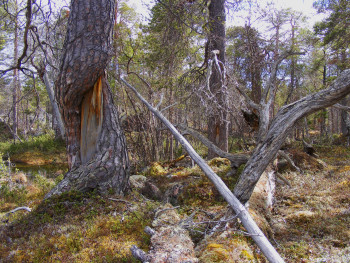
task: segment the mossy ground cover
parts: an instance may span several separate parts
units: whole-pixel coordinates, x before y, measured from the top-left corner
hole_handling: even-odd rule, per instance
[[[65,142],[61,140],[55,140],[53,134],[40,135],[42,136],[35,137],[15,143],[15,144],[10,141],[0,143],[0,152],[6,156],[10,157],[11,161],[17,163],[22,163],[32,165],[43,165],[50,164],[54,165],[61,164],[65,164],[67,160],[65,152]]]
[[[122,198],[115,196],[101,196],[96,193],[83,194],[72,192],[46,201],[42,201],[45,194],[62,178],[63,174],[53,174],[49,176],[38,173],[27,176],[27,182],[3,182],[0,191],[0,262],[136,262],[129,250],[133,244],[147,251],[150,237],[143,232],[144,227],[151,224],[155,209],[160,206],[159,202],[149,200],[134,190]],[[303,175],[288,170],[282,175],[291,182],[292,187],[278,183],[276,201],[273,211],[259,210],[259,204],[251,204],[255,218],[260,218],[268,236],[287,262],[349,262],[350,219],[350,162],[348,158],[350,151],[344,147],[317,147],[318,156],[329,165],[322,168],[313,160],[307,160]],[[197,247],[199,262],[267,262],[250,238],[244,235],[245,231],[240,225],[236,225],[203,241],[203,233],[209,231],[208,226],[214,226],[202,222],[219,220],[226,213],[227,205],[220,197],[215,189],[196,166],[187,168],[180,167],[170,168],[156,163],[145,175],[158,185],[164,193],[168,184],[180,182],[187,186],[180,197],[178,211],[183,219],[192,216],[193,225],[190,232]],[[209,163],[232,189],[236,178],[226,178],[225,174],[230,167],[226,159],[217,159]],[[27,206],[32,208],[32,212],[21,211],[4,218],[5,213],[18,206]]]
[[[149,238],[143,231],[145,226],[150,225],[153,211],[158,203],[146,201],[137,195],[128,195],[121,201],[110,200],[111,196],[99,196],[94,193],[86,194],[71,192],[55,198],[32,205],[33,209],[32,213],[20,212],[10,217],[10,222],[1,226],[0,254],[3,262],[136,262],[131,255],[130,246],[136,245],[144,249],[148,249]]]
[[[338,146],[332,147],[317,147],[317,153],[322,160],[327,163],[327,167],[321,170],[317,165],[301,174],[293,172],[287,172],[283,175],[291,182],[292,187],[279,185],[277,191],[277,202],[274,208],[271,219],[273,232],[275,238],[281,246],[281,250],[288,262],[349,262],[350,260],[350,187],[350,161],[349,157],[350,151],[348,148]]]

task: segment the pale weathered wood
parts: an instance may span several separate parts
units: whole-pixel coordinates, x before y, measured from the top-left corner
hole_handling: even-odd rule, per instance
[[[331,106],[350,93],[350,70],[346,70],[336,79],[330,87],[305,97],[281,108],[276,115],[271,124],[264,139],[260,142],[254,150],[252,155],[245,167],[234,190],[235,196],[243,203],[248,202],[256,184],[270,162],[272,162],[296,122],[300,119],[312,113],[324,108]]]
[[[226,152],[222,150],[204,136],[198,132],[182,124],[179,124],[178,127],[183,133],[187,133],[194,137],[200,141],[207,147],[216,154],[221,157],[226,158],[231,161],[231,166],[235,168],[237,168],[241,165],[246,163],[248,161],[249,157],[248,155],[242,154],[233,154]]]
[[[49,79],[48,78],[47,73],[45,72],[42,79],[44,83],[52,106],[53,112],[53,117],[56,118],[56,119],[59,129],[61,137],[64,138],[65,136],[65,131],[64,124],[62,120],[61,114],[59,110],[57,102],[55,98],[54,90]]]
[[[230,205],[233,209],[252,238],[263,253],[270,262],[284,262],[284,261],[262,232],[249,214],[245,207],[243,206],[221,179],[209,166],[196,152],[188,142],[167,119],[157,110],[150,105],[138,92],[135,88],[122,78],[120,80],[135,93],[138,98],[146,105],[151,112],[155,115],[165,124],[175,137],[181,144],[195,162],[202,170],[215,186],[221,195]]]

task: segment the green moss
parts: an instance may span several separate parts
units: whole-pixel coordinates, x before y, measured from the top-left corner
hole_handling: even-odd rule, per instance
[[[220,263],[229,262],[229,253],[227,249],[226,250],[222,244],[213,243],[209,243],[206,248],[204,252],[200,258],[200,261],[204,263]]]
[[[152,177],[156,177],[166,175],[167,173],[166,169],[163,167],[162,166],[160,163],[156,162],[154,164],[153,162],[147,174]]]
[[[53,134],[46,134],[40,136],[31,138],[27,140],[23,140],[22,142],[18,142],[15,144],[10,141],[5,143],[0,143],[0,151],[3,152],[8,153],[11,155],[21,153],[28,151],[38,151],[46,153],[52,153],[65,152],[65,143],[63,140],[59,140],[55,139]]]
[[[254,260],[254,256],[253,253],[252,255],[250,251],[243,249],[241,252],[240,256],[243,260],[244,259],[252,261]]]

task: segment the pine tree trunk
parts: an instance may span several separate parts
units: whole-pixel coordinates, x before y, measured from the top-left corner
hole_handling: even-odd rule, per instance
[[[110,43],[114,20],[115,9],[114,0],[72,0],[71,8],[60,71],[56,84],[56,94],[66,131],[67,153],[70,170],[65,177],[45,198],[70,190],[87,191],[95,189],[103,193],[112,189],[115,193],[122,194],[128,189],[128,159],[124,134],[120,125],[118,115],[114,106],[110,89],[107,80],[105,71],[109,58]]]
[[[208,139],[211,141],[223,151],[228,151],[228,135],[227,114],[226,110],[227,106],[227,97],[223,90],[224,82],[223,84],[218,71],[213,66],[213,69],[209,84],[211,92],[215,97],[212,113],[209,115],[208,122]],[[225,23],[226,19],[225,10],[225,0],[211,0],[209,7],[209,29],[210,27],[208,49],[209,56],[211,56],[212,51],[219,50],[218,59],[225,65]],[[215,153],[209,150],[208,154],[208,158],[216,157]]]

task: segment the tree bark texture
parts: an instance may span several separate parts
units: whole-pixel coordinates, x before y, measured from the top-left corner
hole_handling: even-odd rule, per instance
[[[70,170],[65,177],[46,197],[71,190],[86,191],[93,189],[103,192],[112,189],[119,194],[123,194],[128,187],[128,161],[125,138],[120,126],[118,115],[114,106],[110,89],[107,80],[105,72],[109,57],[111,35],[114,23],[115,4],[113,0],[72,0],[71,9],[64,46],[62,61],[60,68],[60,73],[56,82],[56,93],[66,132],[68,162]]]
[[[275,157],[295,123],[300,119],[312,113],[324,108],[331,106],[343,98],[350,93],[350,70],[347,70],[342,73],[330,87],[314,94],[305,97],[293,103],[282,107],[276,115],[271,124],[263,141],[258,144],[244,169],[234,190],[234,194],[242,203],[246,203],[250,198],[256,184],[268,165]]]
[[[228,128],[226,107],[227,105],[227,97],[224,90],[224,85],[222,77],[213,64],[213,68],[209,83],[210,90],[213,95],[213,108],[208,119],[208,138],[217,146],[224,151],[228,151]],[[208,48],[208,54],[211,55],[213,50],[218,50],[219,52],[217,56],[218,60],[222,63],[222,72],[225,61],[225,23],[226,19],[225,10],[225,0],[212,0],[209,5],[209,31]],[[213,152],[209,148],[208,157],[211,158],[216,156],[215,152]]]

